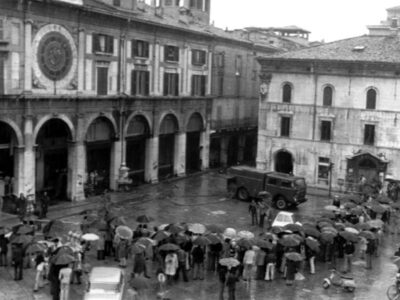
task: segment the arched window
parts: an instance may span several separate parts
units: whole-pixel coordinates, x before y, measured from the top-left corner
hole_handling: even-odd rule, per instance
[[[292,86],[290,84],[286,83],[285,85],[284,83],[283,90],[282,101],[285,103],[291,103],[292,93]]]
[[[368,90],[367,93],[366,109],[375,109],[376,107],[376,97],[377,95],[376,90],[371,88],[371,89]]]
[[[328,86],[326,86],[323,91],[323,106],[332,106],[332,100],[333,92],[332,87]]]

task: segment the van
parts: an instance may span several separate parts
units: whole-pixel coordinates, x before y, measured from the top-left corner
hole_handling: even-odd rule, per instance
[[[305,179],[306,178],[283,173],[261,170],[247,166],[236,166],[228,169],[228,173],[227,186],[229,191],[234,193],[235,196],[240,200],[247,201],[252,198],[256,198],[260,192],[265,191],[269,192],[271,194],[273,203],[277,208],[282,210],[292,206],[296,206],[307,201],[306,194],[306,190],[307,188]]]

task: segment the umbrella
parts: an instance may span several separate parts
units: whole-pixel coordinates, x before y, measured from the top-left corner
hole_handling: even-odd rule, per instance
[[[209,224],[211,225],[206,225],[207,230],[214,233],[222,233],[224,232],[224,228],[220,225],[216,224]]]
[[[240,265],[240,263],[237,259],[232,257],[227,257],[229,258],[223,258],[219,260],[219,263],[220,265],[228,267],[228,269],[232,268]]]
[[[375,220],[371,220],[366,223],[368,224],[373,228],[382,228],[384,224],[382,220],[376,219]]]
[[[321,229],[322,234],[324,232],[330,232],[334,234],[337,234],[338,232],[338,230],[333,227],[329,226],[330,227],[325,227]]]
[[[393,263],[398,267],[396,268],[400,269],[400,257],[396,257],[393,261]]]
[[[167,227],[171,225],[169,224],[162,224],[158,226],[158,230],[166,230]]]
[[[361,204],[363,201],[359,195],[351,194],[349,194],[342,197],[343,200],[353,202],[357,204]]]
[[[358,206],[357,205],[357,204],[353,202],[346,202],[348,203],[344,203],[343,206],[344,208],[348,209],[352,209]]]
[[[308,228],[305,228],[304,231],[306,235],[311,236],[317,238],[319,238],[321,234],[316,228],[311,228],[312,227]]]
[[[213,234],[210,234],[206,235],[206,238],[209,240],[210,244],[214,244],[214,245],[222,242],[221,241],[221,240],[217,235]]]
[[[224,238],[228,238],[231,239],[236,238],[237,233],[235,229],[231,228],[226,228],[223,234]]]
[[[81,239],[87,241],[96,241],[100,238],[99,237],[97,234],[91,233],[87,233],[83,235],[82,235]]]
[[[162,241],[166,239],[170,236],[170,233],[163,230],[160,230],[156,232],[152,237],[152,239],[153,239],[158,242]]]
[[[288,247],[295,247],[299,245],[300,243],[300,241],[292,235],[288,235],[286,236],[285,236],[281,239],[278,242],[282,245]]]
[[[209,238],[208,240],[207,238],[203,236],[200,236],[196,238],[193,242],[194,245],[206,246],[206,245],[210,244]]]
[[[178,245],[170,243],[166,243],[168,244],[161,245],[159,248],[160,251],[176,251],[180,249],[180,247]]]
[[[17,231],[17,234],[25,234],[32,233],[34,230],[34,228],[28,225],[23,225],[19,227]]]
[[[254,240],[242,238],[243,239],[241,239],[237,241],[237,245],[243,248],[247,248],[248,249],[252,247],[254,244],[255,246],[255,242]]]
[[[43,244],[35,242],[36,243],[32,243],[28,244],[25,250],[26,253],[33,253],[44,252],[46,250],[46,246]]]
[[[369,230],[371,229],[371,225],[367,223],[358,223],[356,226],[358,230],[362,231],[365,230]]]
[[[352,233],[356,235],[359,234],[359,231],[356,229],[352,227],[346,227],[344,230],[348,232]]]
[[[373,240],[377,238],[377,236],[372,232],[368,230],[364,230],[366,231],[362,231],[359,235],[366,238],[367,239]]]
[[[254,238],[254,234],[252,232],[243,230],[244,231],[239,231],[237,235],[238,238],[250,239]]]
[[[302,261],[304,259],[302,255],[296,252],[290,252],[285,254],[285,257],[289,260],[297,262]]]
[[[56,251],[55,256],[59,255],[66,254],[73,256],[74,254],[74,250],[71,246],[67,245],[64,245],[56,249]]]
[[[318,241],[312,238],[308,237],[305,241],[307,246],[312,250],[318,252],[319,252],[319,247],[320,245]]]
[[[297,224],[288,224],[283,227],[284,230],[289,230],[293,232],[303,232],[304,230],[304,229],[301,225]]]
[[[362,214],[363,212],[363,208],[359,206],[355,207],[351,209],[350,208],[350,213],[358,216]]]
[[[338,222],[337,221],[334,225],[336,230],[337,229],[339,231],[344,230],[346,226],[345,225],[345,224]]]
[[[129,283],[131,287],[137,290],[142,290],[149,289],[151,286],[151,282],[148,278],[140,276],[135,276],[135,277],[131,279]]]
[[[196,234],[204,234],[206,232],[206,228],[203,224],[195,223],[193,224],[189,224],[188,229],[190,231]]]
[[[130,247],[130,250],[132,254],[136,254],[143,253],[145,251],[146,247],[145,245],[141,244],[135,244]]]
[[[24,245],[28,244],[32,241],[33,237],[34,236],[22,235],[18,235],[14,237],[16,238],[12,238],[11,241],[12,244],[24,244]]]
[[[56,265],[66,265],[71,263],[75,261],[75,257],[71,255],[64,253],[63,254],[57,255],[52,259],[52,263]]]
[[[336,206],[332,205],[326,205],[324,208],[325,210],[335,212],[339,210],[341,209]]]
[[[343,231],[338,234],[345,239],[345,240],[353,242],[357,242],[358,240],[358,236],[353,233],[347,231]]]
[[[116,227],[123,225],[127,225],[127,223],[124,217],[121,216],[113,218],[110,222],[110,226],[115,228]]]
[[[382,214],[383,213],[386,211],[385,207],[383,207],[383,206],[379,204],[376,204],[371,206],[371,210],[375,212],[376,213]]]
[[[391,203],[390,206],[395,209],[399,209],[400,207],[400,202],[393,202],[395,203]]]
[[[171,224],[167,226],[166,226],[165,230],[166,230],[171,233],[174,234],[184,231],[185,229],[184,227],[178,224]]]
[[[322,218],[330,219],[334,219],[336,216],[334,212],[330,211],[326,211],[322,213]]]
[[[336,234],[332,232],[324,232],[322,233],[321,234],[320,239],[325,242],[333,242],[333,241],[337,234]]]
[[[120,238],[125,239],[131,239],[133,236],[133,231],[127,226],[121,225],[116,228],[116,233]]]
[[[333,222],[331,219],[323,217],[322,217],[318,219],[317,220],[316,222],[319,227],[319,223],[327,223],[334,224],[334,220]]]
[[[388,204],[392,202],[392,200],[387,196],[382,194],[377,197],[377,201],[382,204]]]
[[[146,247],[150,246],[154,246],[156,243],[155,241],[147,237],[140,237],[139,239],[135,241],[135,244],[139,244],[144,246]]]
[[[155,219],[151,217],[146,215],[141,215],[137,217],[136,220],[139,223],[149,223],[153,221]]]
[[[282,231],[283,233],[283,228],[279,226],[273,226],[271,229],[272,233],[277,234],[281,233]]]
[[[273,249],[273,247],[274,245],[269,241],[261,239],[256,239],[255,241],[255,245],[261,248],[262,248],[271,249],[269,250]]]

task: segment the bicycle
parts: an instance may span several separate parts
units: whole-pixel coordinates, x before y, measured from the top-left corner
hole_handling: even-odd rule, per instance
[[[389,300],[400,300],[400,273],[397,273],[396,276],[396,282],[390,286],[388,288],[386,293]]]

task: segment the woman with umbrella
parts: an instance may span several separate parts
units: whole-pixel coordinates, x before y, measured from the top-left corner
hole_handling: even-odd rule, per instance
[[[172,282],[172,280],[176,274],[176,272],[179,266],[178,258],[176,252],[171,250],[169,251],[168,251],[166,256],[165,259],[165,273],[167,277],[167,281],[170,285]]]
[[[317,254],[319,251],[319,242],[315,239],[311,237],[307,237],[305,242],[306,248],[305,247],[306,253],[306,258],[309,263],[310,269],[310,274],[315,274],[315,258]]]
[[[286,262],[285,274],[284,274],[286,278],[286,285],[293,285],[293,283],[295,278],[295,274],[298,272],[299,264],[303,259],[303,258],[300,253],[294,252],[289,252],[285,254]]]
[[[355,251],[355,247],[353,243],[350,238],[345,238],[347,237],[343,236],[346,240],[345,244],[344,245],[344,272],[351,272],[352,270],[352,258]]]

